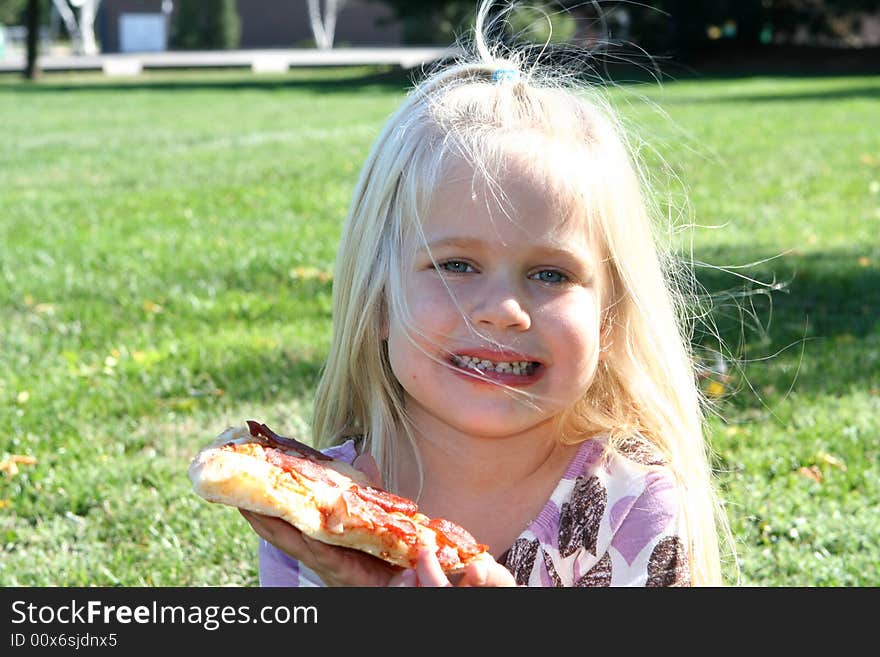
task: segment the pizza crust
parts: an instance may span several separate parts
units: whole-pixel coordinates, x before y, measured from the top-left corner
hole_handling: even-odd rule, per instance
[[[283,472],[268,462],[245,453],[219,449],[221,443],[204,448],[192,462],[188,473],[195,492],[208,501],[237,507],[258,513],[282,518],[310,535],[320,529],[321,516],[312,505],[301,504],[303,490],[297,491],[296,480],[282,476]]]

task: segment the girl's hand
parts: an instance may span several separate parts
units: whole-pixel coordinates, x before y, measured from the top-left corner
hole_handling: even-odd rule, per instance
[[[418,561],[415,568],[403,570],[391,578],[387,586],[403,587],[411,586],[426,587],[449,587],[454,586],[442,569],[436,555],[430,550],[424,549],[420,551]],[[463,574],[455,577],[457,587],[513,587],[517,586],[512,574],[503,566],[492,558],[478,560],[469,564]]]
[[[259,536],[315,572],[327,586],[385,586],[401,569],[360,551],[326,544],[310,538],[282,519],[239,509],[241,514]],[[355,460],[354,465],[368,476],[375,484],[380,485],[379,473],[375,461],[369,455],[362,455]]]
[[[401,569],[363,552],[347,548],[327,544],[310,538],[282,519],[239,509],[242,516],[247,520],[258,535],[282,551],[294,558],[317,574],[327,586],[386,586],[392,577],[398,573]]]

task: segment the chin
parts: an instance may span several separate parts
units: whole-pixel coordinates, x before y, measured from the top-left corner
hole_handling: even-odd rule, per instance
[[[504,438],[524,433],[540,425],[550,422],[553,418],[544,417],[518,418],[500,408],[498,412],[489,414],[481,413],[463,417],[459,415],[454,423],[451,423],[454,428],[463,433],[472,436],[492,439],[499,438]]]

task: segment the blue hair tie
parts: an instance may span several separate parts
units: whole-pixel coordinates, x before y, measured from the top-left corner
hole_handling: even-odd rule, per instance
[[[515,69],[505,68],[499,68],[494,71],[492,75],[493,82],[517,82],[520,77],[519,71]]]

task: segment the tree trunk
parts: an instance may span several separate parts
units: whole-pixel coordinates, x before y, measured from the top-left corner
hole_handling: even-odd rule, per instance
[[[323,18],[321,8],[321,0],[307,0],[307,5],[312,31],[315,39],[316,45],[319,49],[331,49],[333,46],[337,14],[344,4],[346,0],[325,0],[324,7]]]
[[[86,55],[93,55],[98,54],[99,50],[95,36],[94,27],[100,0],[87,0],[81,5],[79,16],[79,24],[82,53]]]
[[[26,67],[24,73],[25,78],[32,80],[38,78],[40,72],[38,58],[40,21],[40,0],[28,0],[26,21],[27,31],[27,44]]]
[[[94,31],[94,25],[100,0],[52,0],[57,11],[64,23],[72,42],[74,53],[82,55],[91,55],[98,54],[98,49]],[[78,10],[79,16],[74,12],[74,8]]]

